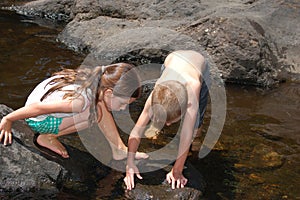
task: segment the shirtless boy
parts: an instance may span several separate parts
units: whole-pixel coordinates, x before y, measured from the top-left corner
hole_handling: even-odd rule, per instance
[[[197,132],[198,127],[201,127],[207,103],[208,93],[208,89],[204,80],[204,76],[209,70],[204,57],[198,52],[190,50],[180,50],[170,53],[165,59],[161,76],[157,81],[153,90],[146,102],[143,110],[135,126],[131,132],[128,142],[128,153],[126,169],[126,176],[124,182],[129,190],[134,189],[134,173],[140,180],[142,178],[137,167],[134,162],[135,154],[137,151],[142,136],[150,119],[154,125],[160,129],[164,125],[170,125],[182,119],[182,124],[180,132],[180,139],[177,157],[172,169],[165,177],[172,189],[184,187],[188,180],[184,177],[183,172],[184,165],[188,154],[191,143]],[[144,134],[149,137],[156,135]]]

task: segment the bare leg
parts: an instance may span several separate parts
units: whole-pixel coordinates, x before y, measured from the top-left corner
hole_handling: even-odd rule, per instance
[[[110,145],[111,146],[113,159],[117,160],[121,160],[127,158],[127,148],[126,146],[121,139],[114,120],[111,114],[102,102],[101,102],[99,103],[98,104],[98,109],[101,109],[102,116],[99,122],[98,121],[98,126],[103,133]],[[145,159],[149,157],[150,156],[145,153],[139,152],[137,152],[135,156],[136,159]]]
[[[88,121],[87,121],[89,113],[88,109],[82,113],[79,114],[69,118],[64,118],[60,126],[59,127],[60,131],[57,135],[51,134],[42,134],[38,136],[37,141],[38,144],[55,152],[60,155],[64,158],[68,158],[69,156],[67,151],[65,148],[57,138],[63,135],[65,135],[79,131],[84,129],[88,127]]]
[[[56,136],[52,134],[42,134],[38,136],[37,141],[37,142],[39,145],[49,149],[50,150],[60,155],[64,158],[68,158],[69,157],[68,153],[63,145],[58,141]]]
[[[68,158],[69,156],[64,146],[59,142],[58,137],[80,131],[88,127],[88,123],[89,109],[73,117],[68,118],[64,118],[60,126],[59,125],[60,132],[56,135],[50,134],[46,134],[40,135],[37,139],[38,144],[55,152],[62,156],[64,158]],[[99,102],[101,111],[102,115],[101,120],[97,123],[100,129],[108,141],[111,147],[114,160],[121,160],[127,157],[127,148],[120,137],[114,121],[111,114],[104,105],[101,106]],[[149,157],[146,153],[136,152],[136,158],[139,159],[147,158]]]

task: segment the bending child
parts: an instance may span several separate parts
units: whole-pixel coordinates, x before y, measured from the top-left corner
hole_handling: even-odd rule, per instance
[[[204,57],[198,52],[188,50],[174,51],[166,57],[163,67],[163,71],[160,77],[157,81],[153,90],[146,102],[143,110],[135,126],[131,132],[128,142],[128,153],[126,171],[126,176],[124,182],[129,190],[134,189],[134,173],[140,180],[142,178],[137,167],[134,162],[134,159],[143,133],[149,121],[152,120],[152,124],[150,128],[156,127],[158,131],[150,133],[146,131],[146,137],[156,137],[160,130],[164,125],[168,126],[182,119],[182,124],[180,132],[180,141],[176,161],[171,171],[166,175],[166,179],[173,189],[177,188],[181,188],[185,186],[187,181],[183,174],[184,165],[193,139],[196,135],[199,127],[201,132],[201,127],[207,103],[208,93],[208,89],[204,81],[204,75],[209,70],[206,64]]]
[[[38,136],[36,142],[41,146],[50,149],[65,158],[69,157],[68,153],[63,145],[57,138],[61,136],[80,131],[87,128],[92,124],[96,122],[103,133],[108,140],[112,150],[113,159],[119,160],[127,157],[127,148],[120,137],[117,128],[110,111],[115,111],[124,110],[126,106],[140,96],[141,91],[139,77],[132,65],[124,63],[118,63],[106,66],[100,66],[93,68],[84,68],[75,70],[71,69],[65,69],[59,72],[52,74],[54,75],[38,84],[28,97],[25,106],[14,111],[2,118],[0,125],[0,143],[3,139],[4,146],[12,143],[12,135],[11,130],[13,121],[24,119],[31,128]],[[138,153],[136,156],[137,159],[149,157],[144,153]]]

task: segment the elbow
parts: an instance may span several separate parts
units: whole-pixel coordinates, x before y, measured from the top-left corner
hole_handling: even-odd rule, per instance
[[[33,111],[33,115],[35,116],[48,113],[49,112],[45,107],[43,103],[44,102],[37,102],[39,103],[34,103],[29,106],[32,108],[29,108]]]

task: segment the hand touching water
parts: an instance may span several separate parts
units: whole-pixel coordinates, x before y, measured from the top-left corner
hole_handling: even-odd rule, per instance
[[[130,190],[134,188],[135,187],[134,180],[134,174],[136,174],[136,176],[140,179],[142,179],[142,177],[139,172],[139,170],[136,166],[135,164],[127,164],[126,169],[126,178],[125,176],[124,181],[128,190]]]

